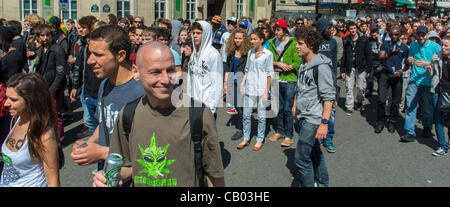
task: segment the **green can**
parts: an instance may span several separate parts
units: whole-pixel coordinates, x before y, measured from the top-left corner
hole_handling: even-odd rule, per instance
[[[116,153],[113,153],[109,154],[105,162],[104,171],[107,182],[106,184],[110,187],[117,187],[120,176],[121,168],[123,164],[123,156],[120,154]]]

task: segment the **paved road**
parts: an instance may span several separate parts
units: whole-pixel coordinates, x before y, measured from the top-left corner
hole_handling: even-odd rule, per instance
[[[390,134],[386,129],[380,134],[376,134],[372,131],[375,120],[375,99],[369,99],[365,103],[365,111],[361,113],[355,112],[350,116],[345,115],[341,107],[337,108],[336,123],[336,133],[334,141],[337,152],[330,155],[322,146],[330,178],[330,186],[337,187],[427,187],[434,186],[439,187],[450,186],[450,161],[448,157],[435,158],[431,154],[437,146],[436,136],[431,139],[418,138],[418,141],[411,143],[400,143],[398,133]],[[218,112],[217,126],[225,169],[226,185],[234,187],[283,187],[296,186],[294,154],[296,144],[289,148],[280,148],[280,142],[270,142],[267,138],[262,151],[255,152],[250,148],[257,141],[254,135],[249,147],[238,151],[235,146],[241,142],[229,139],[235,132],[234,126],[227,126],[230,117],[222,107]],[[92,171],[96,168],[94,165],[85,167],[78,166],[71,160],[70,155],[74,134],[81,128],[81,120],[66,126],[66,137],[64,150],[66,157],[65,167],[61,171],[61,186],[82,187],[92,186]],[[82,113],[79,107],[75,112],[77,120],[81,119]],[[423,127],[417,123],[417,133],[419,138]],[[344,103],[343,94],[346,90],[341,90],[340,106]],[[272,129],[267,137],[273,134]],[[299,135],[295,135],[295,143]]]

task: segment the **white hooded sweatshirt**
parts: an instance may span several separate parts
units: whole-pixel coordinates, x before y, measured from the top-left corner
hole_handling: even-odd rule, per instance
[[[223,65],[220,53],[212,45],[213,33],[212,26],[208,23],[204,21],[197,21],[202,26],[203,34],[199,52],[194,45],[193,52],[190,58],[188,70],[189,71],[187,81],[188,79],[187,90],[189,96],[194,98],[195,100],[203,103],[210,108],[213,114],[217,112],[217,107],[222,98],[223,82]],[[196,57],[197,53],[199,53],[198,60]]]

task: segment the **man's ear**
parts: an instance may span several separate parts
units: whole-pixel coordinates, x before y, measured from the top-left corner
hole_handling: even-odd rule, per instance
[[[118,50],[117,59],[119,63],[121,63],[126,61],[127,56],[127,52],[124,50],[120,50],[119,52]]]
[[[140,79],[139,72],[136,64],[133,64],[131,69],[133,76],[133,78],[137,81],[141,80]]]

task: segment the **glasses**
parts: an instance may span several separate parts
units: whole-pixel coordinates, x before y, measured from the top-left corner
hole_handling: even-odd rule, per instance
[[[377,20],[377,22],[384,22],[381,20]]]
[[[142,23],[142,21],[134,21],[134,23]]]
[[[296,24],[303,25],[305,23],[301,22],[297,22]]]
[[[401,34],[389,34],[389,36],[399,36]]]

